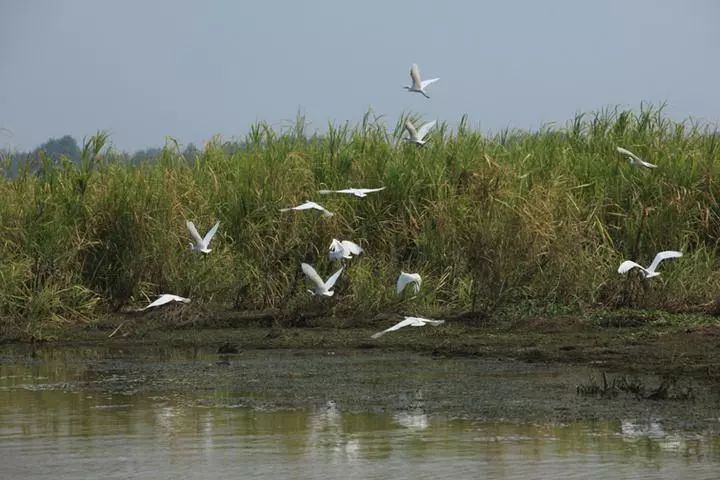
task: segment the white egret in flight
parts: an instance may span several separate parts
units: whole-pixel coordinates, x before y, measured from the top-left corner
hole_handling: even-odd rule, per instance
[[[329,217],[335,215],[331,212],[330,212],[322,206],[314,202],[310,201],[306,201],[306,202],[300,205],[295,207],[285,208],[280,209],[281,212],[285,212],[291,210],[301,211],[304,210],[313,209],[318,210],[322,212],[324,216]]]
[[[618,273],[623,274],[634,268],[639,268],[643,278],[651,278],[660,275],[656,270],[660,263],[664,260],[674,258],[682,257],[682,253],[678,251],[662,251],[657,254],[650,265],[646,268],[632,261],[627,260],[622,263],[618,269]]]
[[[444,320],[435,320],[427,319],[419,317],[405,317],[405,319],[387,329],[372,335],[372,338],[378,338],[386,333],[397,330],[403,328],[407,326],[417,327],[421,327],[427,325],[431,325],[436,326],[444,323]]]
[[[339,190],[320,190],[317,192],[321,194],[340,193],[344,193],[351,194],[357,197],[366,197],[368,193],[378,192],[385,189],[385,186],[380,188],[371,189],[365,188],[351,188]]]
[[[417,130],[410,120],[406,120],[404,126],[407,131],[409,136],[404,138],[405,141],[419,145],[423,145],[428,141],[424,139],[430,130],[436,123],[436,121],[432,121],[424,124]]]
[[[311,294],[316,295],[328,296],[329,297],[333,295],[334,291],[331,290],[335,284],[343,270],[343,268],[341,268],[331,276],[325,283],[313,267],[303,262],[301,265],[302,270],[306,276],[315,286],[313,290],[308,290]]]
[[[410,71],[410,76],[412,81],[412,85],[403,87],[410,92],[420,93],[429,99],[430,98],[425,91],[425,88],[431,84],[439,80],[439,78],[434,78],[423,81],[421,78],[419,68],[416,64],[412,64]]]
[[[340,241],[336,239],[333,239],[329,249],[329,256],[330,260],[338,261],[344,259],[350,259],[354,255],[360,255],[364,250],[357,244],[351,241],[347,240]]]
[[[626,156],[629,161],[631,165],[641,166],[647,168],[657,168],[657,166],[653,164],[647,162],[643,160],[633,153],[628,150],[621,147],[616,147],[617,152]]]
[[[422,281],[421,276],[417,273],[408,273],[401,271],[399,276],[397,282],[396,290],[398,295],[401,294],[407,285],[412,283],[416,294],[419,292],[421,285]]]
[[[169,303],[174,302],[190,303],[190,299],[171,294],[162,294],[154,301],[139,311],[143,311],[152,308],[158,307]]]
[[[210,242],[216,233],[220,224],[219,221],[208,231],[204,238],[201,238],[193,222],[191,221],[186,221],[186,225],[193,240],[190,244],[191,251],[206,254],[212,251],[209,247]]]

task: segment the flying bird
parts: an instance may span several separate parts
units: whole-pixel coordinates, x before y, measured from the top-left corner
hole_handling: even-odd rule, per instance
[[[397,294],[400,295],[408,284],[412,283],[416,294],[419,292],[421,285],[422,281],[421,276],[417,273],[408,273],[401,271],[397,281]]]
[[[386,333],[400,329],[407,326],[417,327],[421,327],[427,325],[431,325],[436,326],[444,323],[444,320],[435,320],[427,319],[419,317],[405,317],[405,319],[385,330],[374,334],[370,337],[374,338],[378,338]]]
[[[634,268],[639,268],[643,278],[652,278],[661,274],[655,271],[659,265],[663,260],[682,257],[682,253],[678,251],[662,251],[657,254],[650,265],[646,268],[632,261],[626,260],[618,267],[618,273],[623,274]]]
[[[162,294],[154,301],[145,307],[139,310],[142,311],[152,308],[158,307],[169,303],[174,302],[190,303],[190,299],[171,294]]]
[[[385,186],[380,188],[371,189],[365,188],[351,188],[339,190],[320,190],[317,192],[321,194],[340,193],[344,193],[351,194],[357,197],[366,197],[368,193],[378,192],[385,189]]]
[[[617,152],[626,156],[629,161],[631,165],[641,166],[647,168],[657,168],[657,166],[653,164],[647,162],[643,160],[633,153],[628,150],[621,147],[616,147]]]
[[[354,255],[360,255],[364,250],[357,244],[351,241],[347,240],[340,241],[336,239],[333,239],[329,248],[329,258],[336,261],[344,259],[350,259]]]
[[[322,279],[311,265],[302,262],[301,266],[302,270],[306,276],[315,286],[313,290],[308,290],[311,294],[316,295],[329,296],[327,297],[333,296],[334,292],[331,290],[335,284],[343,270],[343,268],[341,268],[336,272],[325,282]]]
[[[428,141],[424,139],[429,131],[436,123],[436,121],[432,121],[424,124],[418,129],[416,129],[412,122],[408,118],[405,122],[404,126],[407,131],[409,136],[404,138],[407,142],[414,143],[417,145],[423,145]]]
[[[291,210],[301,211],[304,210],[313,209],[318,210],[322,212],[324,216],[329,217],[333,216],[334,214],[326,209],[322,206],[314,202],[310,201],[306,201],[306,202],[300,205],[295,207],[285,208],[280,209],[281,212],[285,212]]]
[[[412,85],[403,87],[410,92],[415,92],[420,93],[429,99],[430,98],[425,91],[425,88],[431,84],[439,80],[439,78],[434,78],[427,80],[421,80],[419,69],[417,64],[412,64],[410,71],[410,76],[412,81]]]
[[[212,251],[209,247],[210,242],[216,233],[220,224],[219,221],[208,231],[204,238],[200,237],[194,224],[192,221],[186,221],[186,225],[193,240],[190,244],[191,251],[195,252],[208,254]]]

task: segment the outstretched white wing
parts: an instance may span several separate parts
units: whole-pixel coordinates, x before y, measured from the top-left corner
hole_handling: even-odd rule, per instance
[[[440,79],[438,78],[435,78],[431,79],[425,80],[421,82],[421,89],[423,89],[429,85],[438,81]]]
[[[343,268],[341,268],[333,274],[324,284],[326,289],[329,290],[333,288],[343,270]]]
[[[417,293],[419,290],[421,282],[421,278],[418,273],[412,274],[401,272],[396,285],[397,294],[401,293],[409,283],[415,283],[415,292]]]
[[[620,147],[616,147],[617,152],[621,154],[626,155],[629,159],[631,163],[640,165],[647,168],[657,168],[657,166],[645,161],[632,152],[624,148]]]
[[[203,242],[206,248],[208,247],[210,242],[215,235],[219,227],[220,223],[220,221],[218,221],[207,233],[203,239]]]
[[[674,258],[678,258],[683,256],[682,252],[676,251],[662,251],[657,254],[650,265],[647,269],[649,271],[654,272],[662,261],[667,259]]]
[[[308,279],[315,284],[317,290],[322,290],[325,284],[314,268],[310,265],[302,262],[301,266],[302,270]]]
[[[192,221],[186,221],[186,225],[195,244],[197,245],[201,244],[203,240],[202,239],[197,231],[196,227]]]
[[[408,320],[412,320],[415,322],[411,326],[419,327],[428,324],[435,326],[445,323],[445,320],[436,320],[428,319],[420,317],[404,317]]]
[[[436,121],[432,121],[422,125],[417,131],[417,136],[418,140],[422,140],[427,134],[434,126],[436,123]]]
[[[363,249],[357,244],[351,241],[345,240],[341,242],[340,242],[342,246],[345,250],[350,252],[353,255],[358,255],[362,253]]]
[[[387,329],[383,331],[373,334],[371,338],[377,338],[389,332],[398,330],[399,329],[411,325],[417,321],[411,318],[407,318]]]
[[[413,83],[412,88],[416,89],[420,89],[422,88],[422,84],[418,65],[414,63],[411,67],[410,74],[412,82]]]
[[[635,262],[627,260],[620,265],[618,269],[618,273],[623,274],[634,268],[639,268],[643,270],[645,270],[645,268]]]
[[[635,160],[640,160],[639,157],[632,152],[624,148],[620,147],[616,147],[617,152],[621,154],[625,155]]]
[[[190,299],[171,294],[164,294],[141,310],[145,310],[163,305],[172,302],[176,302],[189,303]]]
[[[406,120],[404,125],[406,130],[407,130],[411,139],[414,140],[418,139],[418,132],[415,127],[410,120]]]

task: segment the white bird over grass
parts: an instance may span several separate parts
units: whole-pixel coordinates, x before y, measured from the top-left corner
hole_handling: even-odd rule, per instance
[[[280,209],[281,212],[285,212],[291,210],[301,211],[303,210],[314,209],[322,212],[324,216],[329,217],[335,215],[322,206],[312,201],[307,201],[300,205],[295,207],[285,208]]]
[[[421,327],[427,325],[431,325],[436,326],[444,323],[444,320],[435,320],[427,319],[419,317],[405,317],[405,319],[385,330],[372,335],[372,338],[378,338],[386,333],[400,329],[407,326],[417,327]]]
[[[360,255],[364,250],[357,244],[351,241],[347,240],[340,241],[336,239],[333,239],[329,248],[329,256],[330,260],[338,261],[344,259],[350,259],[354,255]]]
[[[410,76],[412,81],[412,85],[403,87],[410,92],[420,93],[429,99],[430,98],[425,91],[425,88],[431,84],[439,80],[439,78],[434,78],[427,80],[421,80],[420,72],[417,64],[412,64],[410,71]]]
[[[632,261],[627,260],[622,263],[618,269],[618,273],[623,274],[634,268],[639,268],[643,278],[652,278],[661,274],[655,271],[659,265],[663,260],[682,257],[682,253],[678,251],[662,251],[657,254],[650,265],[646,268]]]
[[[380,188],[371,189],[365,188],[351,188],[339,190],[320,190],[317,192],[321,194],[340,193],[344,193],[351,194],[357,197],[366,197],[368,193],[378,192],[385,189],[385,186]]]
[[[631,165],[641,166],[647,168],[657,168],[657,166],[643,160],[633,153],[628,150],[621,147],[616,147],[617,152],[621,154],[626,156],[629,161]]]
[[[407,131],[409,136],[404,138],[405,141],[419,145],[423,145],[428,141],[423,139],[433,127],[436,123],[436,121],[432,121],[424,124],[417,130],[410,120],[406,120],[404,126]]]
[[[220,224],[219,221],[208,231],[204,238],[200,237],[196,228],[192,221],[186,221],[186,225],[193,240],[190,244],[191,251],[206,254],[211,252],[209,246],[210,242],[216,233]]]
[[[397,281],[397,285],[396,290],[398,295],[400,295],[408,284],[412,283],[416,294],[419,292],[421,285],[422,281],[421,276],[417,273],[408,273],[401,271]]]
[[[171,294],[162,294],[154,301],[145,307],[139,310],[142,311],[152,308],[158,307],[169,303],[174,302],[190,303],[190,299]]]
[[[331,290],[335,284],[343,270],[343,268],[341,268],[336,272],[325,282],[322,279],[311,265],[302,262],[301,266],[302,270],[308,279],[315,284],[315,288],[312,290],[308,290],[311,294],[316,295],[328,296],[329,297],[334,295],[334,291]]]

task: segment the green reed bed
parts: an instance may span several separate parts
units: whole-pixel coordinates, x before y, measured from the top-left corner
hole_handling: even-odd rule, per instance
[[[436,316],[470,310],[485,314],[517,307],[576,309],[624,306],[683,310],[715,299],[720,283],[718,270],[720,137],[704,125],[671,122],[659,109],[645,108],[639,113],[611,110],[578,116],[563,127],[544,128],[537,132],[505,131],[489,136],[471,129],[464,118],[454,131],[441,124],[423,149],[400,141],[402,120],[393,133],[367,115],[358,126],[331,126],[323,136],[309,136],[302,118],[288,131],[278,132],[263,123],[253,126],[245,139],[232,149],[215,138],[194,158],[185,158],[171,141],[153,162],[134,166],[107,148],[107,135],[98,134],[85,143],[82,162],[39,160],[20,169],[18,177],[0,180],[0,321],[37,336],[46,327],[88,321],[102,314],[144,304],[147,296],[169,292],[191,297],[194,305],[247,310],[281,308],[293,315],[322,304],[329,314],[353,316],[395,310]],[[334,271],[326,252],[332,237],[359,242],[366,253],[350,262],[332,299],[311,298],[305,288],[299,263],[311,262],[324,277]],[[662,276],[647,282],[615,273],[622,259],[634,259],[645,265],[661,249],[680,249],[686,256],[661,267]],[[219,219],[222,225],[208,256],[191,255],[185,219],[192,219],[203,232]],[[423,274],[423,289],[415,299],[396,297],[393,285],[401,269]],[[386,186],[385,190],[363,199],[338,194],[320,196],[317,189]],[[312,198],[336,214],[329,219],[312,212],[278,212]],[[614,151],[620,145],[659,166],[655,171],[640,170]]]

